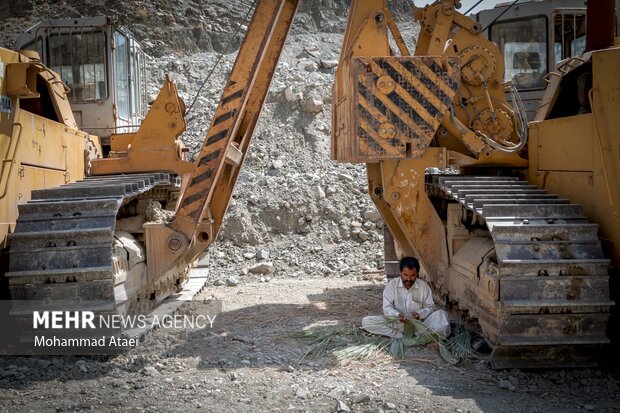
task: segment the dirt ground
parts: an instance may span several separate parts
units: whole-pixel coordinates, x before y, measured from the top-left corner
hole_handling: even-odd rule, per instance
[[[196,299],[222,299],[223,310],[212,327],[193,331],[172,332],[163,329],[150,332],[138,348],[127,354],[108,359],[68,357],[5,357],[0,359],[0,412],[127,411],[136,412],[185,411],[218,411],[389,412],[541,412],[620,411],[620,377],[619,373],[594,370],[566,370],[527,372],[518,370],[492,371],[485,360],[472,360],[455,367],[446,364],[432,345],[409,348],[402,359],[393,359],[387,355],[379,355],[366,362],[338,362],[333,358],[301,359],[308,348],[291,334],[317,325],[358,324],[362,316],[380,312],[382,282],[360,281],[349,278],[317,278],[280,278],[266,283],[249,281],[236,287],[209,286]]]

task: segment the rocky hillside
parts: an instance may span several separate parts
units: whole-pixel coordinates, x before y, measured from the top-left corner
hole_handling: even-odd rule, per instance
[[[256,0],[130,0],[126,1],[106,0],[3,0],[0,5],[0,19],[3,23],[3,27],[0,31],[0,44],[4,47],[13,48],[15,38],[27,28],[44,19],[107,15],[120,24],[130,29],[152,57],[160,57],[170,53],[176,56],[182,56],[199,52],[209,52],[230,53],[236,49],[243,37],[247,23],[252,14]],[[321,32],[338,33],[343,32],[350,1],[344,0],[308,0],[301,2],[295,24],[296,32],[317,33]],[[392,0],[391,9],[398,20],[408,20],[411,13],[411,3]]]

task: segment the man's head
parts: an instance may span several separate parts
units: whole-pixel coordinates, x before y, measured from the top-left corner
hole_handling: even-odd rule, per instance
[[[417,277],[420,266],[418,260],[413,257],[405,257],[400,260],[399,265],[400,272],[403,285],[408,290],[412,287]]]

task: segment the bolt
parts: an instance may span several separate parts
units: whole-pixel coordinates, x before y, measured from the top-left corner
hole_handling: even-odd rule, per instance
[[[175,237],[173,237],[168,240],[168,248],[173,251],[176,251],[180,249],[182,244],[180,239]]]
[[[446,5],[442,8],[442,12],[446,15],[452,15],[454,11],[454,6],[450,5]]]

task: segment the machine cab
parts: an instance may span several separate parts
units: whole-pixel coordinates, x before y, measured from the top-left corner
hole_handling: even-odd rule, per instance
[[[520,2],[510,8],[512,2],[499,4],[494,9],[482,11],[473,16],[486,30],[487,37],[497,45],[504,57],[504,80],[513,82],[519,91],[530,121],[534,119],[539,102],[543,95],[546,87],[545,77],[551,72],[558,69],[564,60],[583,53],[585,46],[586,20],[586,2],[582,0],[544,0]]]
[[[16,44],[17,48],[37,51],[44,64],[61,75],[62,79],[71,90],[69,97],[75,118],[79,128],[102,138],[102,144],[106,144],[111,133],[125,133],[135,131],[146,114],[146,92],[145,55],[136,41],[128,32],[114,26],[108,17],[95,17],[93,18],[59,19],[44,21],[32,27],[19,37]]]

